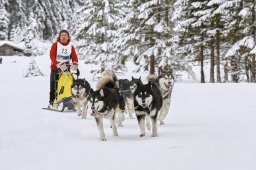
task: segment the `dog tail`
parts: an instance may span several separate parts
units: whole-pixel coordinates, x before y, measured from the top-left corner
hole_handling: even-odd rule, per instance
[[[108,76],[105,76],[101,77],[97,83],[96,88],[96,90],[102,89],[104,87],[115,88],[115,86],[116,86],[112,77],[113,76],[106,75]]]
[[[151,131],[151,126],[150,117],[148,116],[146,116],[146,126],[148,131]]]
[[[149,74],[147,77],[148,82],[149,81],[153,81],[153,82],[157,80],[158,79],[157,75],[153,74]]]

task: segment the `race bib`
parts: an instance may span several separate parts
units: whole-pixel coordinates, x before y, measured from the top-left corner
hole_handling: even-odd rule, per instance
[[[72,47],[70,43],[69,44],[65,46],[58,42],[57,43],[57,54],[56,58],[59,63],[69,62],[70,60],[71,53],[72,49]]]

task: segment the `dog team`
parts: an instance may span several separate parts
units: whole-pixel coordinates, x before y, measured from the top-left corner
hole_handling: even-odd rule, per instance
[[[103,118],[106,118],[110,120],[110,124],[113,131],[113,136],[118,136],[117,127],[122,127],[125,119],[125,113],[129,115],[129,118],[133,119],[135,114],[140,130],[140,137],[146,136],[145,127],[148,131],[152,131],[151,137],[157,137],[157,125],[159,120],[160,125],[164,125],[164,121],[169,111],[171,99],[171,96],[174,84],[174,78],[171,67],[168,64],[159,68],[158,76],[154,75],[150,75],[147,77],[148,83],[143,85],[141,78],[136,78],[132,77],[131,80],[125,79],[118,79],[115,73],[111,70],[105,70],[98,81],[96,86],[96,90],[93,90],[88,81],[84,79],[75,79],[71,87],[73,100],[75,104],[75,108],[77,113],[81,118],[86,119],[88,111],[91,116],[95,117],[96,122],[99,132],[101,141],[106,141],[103,125]]]

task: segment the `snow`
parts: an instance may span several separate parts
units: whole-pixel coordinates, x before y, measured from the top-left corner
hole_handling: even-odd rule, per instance
[[[0,46],[4,45],[5,44],[12,46],[19,49],[23,49],[23,47],[22,46],[15,43],[15,42],[8,41],[4,40],[6,41],[0,41]]]
[[[241,10],[238,14],[238,16],[242,16],[244,18],[249,17],[250,13],[250,8],[245,8]]]
[[[253,49],[255,47],[254,38],[251,36],[246,36],[244,37],[240,40],[238,41],[230,48],[225,56],[227,57],[235,55],[239,50],[242,47],[246,47],[250,49]],[[254,51],[250,52],[253,53],[253,52]]]
[[[88,169],[92,170],[105,169],[113,169],[132,170],[144,169],[151,170],[155,169],[168,170],[239,170],[243,169],[250,170],[255,170],[256,144],[255,128],[256,108],[255,102],[256,88],[255,84],[244,83],[236,84],[229,83],[225,84],[206,84],[177,82],[173,91],[171,109],[167,117],[165,125],[158,128],[159,134],[157,138],[151,138],[148,132],[145,138],[139,138],[139,128],[136,119],[126,119],[123,128],[118,128],[119,137],[113,137],[108,121],[104,120],[104,125],[107,141],[100,143],[95,121],[90,115],[87,119],[81,119],[73,112],[65,113],[53,112],[40,109],[48,104],[49,82],[49,75],[42,77],[23,78],[22,73],[26,68],[31,58],[23,57],[3,57],[3,64],[0,64],[1,85],[0,92],[1,96],[0,129],[0,169],[7,170],[17,169],[22,170],[53,170]],[[81,63],[80,64],[81,77],[85,77],[94,88],[96,83],[92,81],[92,76],[89,72],[92,66]],[[35,58],[40,69],[45,73],[49,73],[49,58],[45,56]],[[118,76],[121,78],[135,76],[145,78],[143,73],[134,74],[130,71],[134,66],[129,63],[129,70],[126,75]]]

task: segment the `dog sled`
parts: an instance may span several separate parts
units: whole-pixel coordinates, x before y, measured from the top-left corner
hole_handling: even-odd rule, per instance
[[[77,68],[75,71],[71,71],[73,70],[69,68],[73,66],[69,64],[66,64],[67,68],[65,71],[59,72],[59,78],[57,82],[56,95],[56,97],[52,106],[54,107],[50,108],[43,108],[41,109],[56,111],[62,112],[65,111],[75,111],[74,104],[74,102],[72,98],[71,86],[72,86],[74,79],[74,75],[76,75],[78,79],[79,74],[79,70]]]

